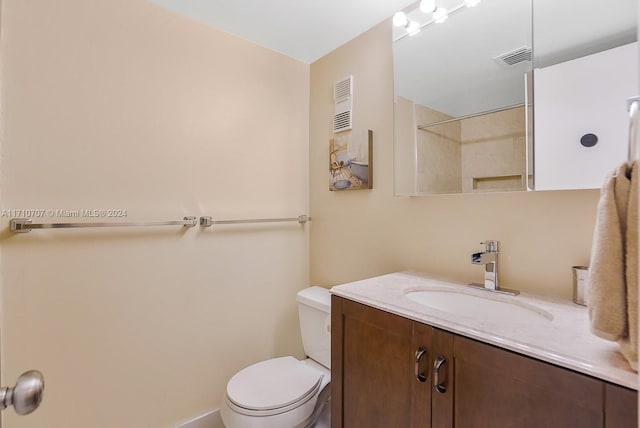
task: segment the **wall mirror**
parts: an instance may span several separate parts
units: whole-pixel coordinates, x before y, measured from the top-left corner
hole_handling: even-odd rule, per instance
[[[448,18],[437,24],[433,13],[423,13],[416,2],[414,10],[406,10],[407,25],[394,28],[393,38],[395,106],[394,129],[394,191],[396,195],[423,195],[445,193],[472,193],[498,191],[522,191],[537,188],[534,172],[538,174],[536,160],[540,155],[533,149],[533,104],[537,107],[537,70],[636,41],[637,13],[636,0],[613,0],[603,15],[601,5],[592,0],[484,0],[469,8],[464,0],[436,0],[434,5],[448,10]],[[582,184],[572,187],[562,184],[545,188],[586,188]],[[564,76],[562,85],[571,86],[572,77]],[[554,142],[546,146],[552,154],[557,148]],[[626,119],[626,102],[621,102],[622,114]],[[419,33],[411,22],[416,20]],[[558,168],[559,161],[548,169]],[[536,119],[543,112],[536,110]],[[570,144],[580,144],[573,139]]]

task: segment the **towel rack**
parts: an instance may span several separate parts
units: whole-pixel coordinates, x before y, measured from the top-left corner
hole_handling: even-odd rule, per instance
[[[209,216],[204,216],[200,217],[200,226],[205,227],[209,227],[217,225],[226,224],[236,224],[259,223],[291,222],[297,222],[300,224],[304,224],[309,221],[311,221],[311,217],[304,215],[298,215],[300,216],[289,218],[274,218],[252,219],[224,220],[213,220],[213,218]]]
[[[182,219],[184,220],[159,222],[125,222],[103,223],[93,222],[95,223],[33,223],[32,219],[22,218],[15,218],[10,220],[10,231],[16,233],[27,233],[34,229],[49,229],[72,228],[93,228],[116,227],[136,227],[159,226],[172,226],[195,227],[197,224],[197,218],[194,216],[187,216]]]
[[[628,158],[628,162],[630,163],[638,159],[638,112],[640,109],[640,96],[636,96],[628,99],[628,108],[630,120],[629,125],[629,137]]]
[[[210,227],[215,225],[230,224],[263,223],[288,222],[297,222],[301,225],[311,221],[311,217],[304,215],[300,215],[296,217],[286,218],[239,219],[235,220],[214,220],[209,216],[203,216],[198,219],[194,216],[183,217],[184,220],[160,222],[136,222],[92,223],[88,222],[80,223],[33,223],[33,220],[28,218],[15,218],[10,220],[10,230],[14,233],[27,233],[35,229],[87,228],[122,227],[173,226],[194,227],[199,224],[203,227]]]

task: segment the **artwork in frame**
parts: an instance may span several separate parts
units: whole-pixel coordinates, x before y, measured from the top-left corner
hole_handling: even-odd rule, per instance
[[[373,173],[372,166],[372,154],[373,134],[371,130],[354,130],[344,134],[336,136],[329,141],[329,170],[330,174],[329,187],[330,191],[372,189],[372,183]]]

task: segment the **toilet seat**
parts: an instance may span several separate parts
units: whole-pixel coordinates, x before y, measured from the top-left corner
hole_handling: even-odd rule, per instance
[[[270,416],[287,412],[300,406],[315,397],[322,384],[324,373],[290,356],[267,360],[257,363],[242,370],[232,377],[227,386],[226,401],[230,408],[241,414],[252,416]]]

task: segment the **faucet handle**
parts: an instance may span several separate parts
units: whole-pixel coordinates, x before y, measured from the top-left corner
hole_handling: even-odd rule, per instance
[[[498,241],[496,240],[486,240],[488,241],[481,242],[479,243],[486,246],[486,251],[489,252],[498,252]]]

